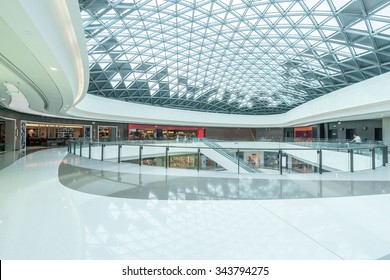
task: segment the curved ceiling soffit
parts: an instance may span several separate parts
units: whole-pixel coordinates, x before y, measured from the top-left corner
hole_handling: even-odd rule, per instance
[[[15,1],[6,5],[2,10],[3,28],[8,27],[12,33],[13,42],[8,41],[3,46],[8,48],[8,52],[3,52],[2,63],[6,69],[16,75],[14,83],[26,97],[30,104],[31,109],[37,114],[46,113],[52,115],[63,115],[71,106],[86,94],[86,81],[88,81],[88,64],[85,43],[77,1],[68,1],[61,6],[52,2],[64,2],[66,1],[50,1],[44,0],[39,2],[29,3]],[[47,34],[43,28],[49,28],[59,36],[51,39],[51,33]],[[38,5],[46,6],[43,10],[29,7],[29,4]],[[43,106],[37,106],[37,97],[43,101]],[[64,46],[60,47],[54,46],[54,41]],[[18,46],[13,49],[9,50],[12,46]],[[67,60],[67,66],[62,62]],[[80,55],[84,49],[84,56]],[[12,23],[12,29],[8,26]],[[47,13],[52,15],[46,17]]]

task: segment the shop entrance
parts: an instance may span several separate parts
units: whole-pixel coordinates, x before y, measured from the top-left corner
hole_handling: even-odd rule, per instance
[[[117,128],[116,126],[98,126],[98,141],[101,142],[105,142],[116,141],[118,137],[117,134],[118,129]]]
[[[312,127],[297,127],[295,128],[294,129],[294,140],[298,142],[303,142],[312,141]]]
[[[346,139],[348,140],[352,140],[354,138],[355,130],[356,129],[346,129]]]
[[[373,140],[377,141],[381,141],[383,140],[382,137],[382,128],[375,128],[375,137],[374,135],[375,139]]]

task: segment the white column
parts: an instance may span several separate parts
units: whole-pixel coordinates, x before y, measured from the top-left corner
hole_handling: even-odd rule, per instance
[[[385,145],[390,146],[390,117],[384,117],[386,118],[382,118],[382,135],[383,141]]]
[[[15,149],[15,139],[15,120],[5,120],[5,151],[14,151]]]

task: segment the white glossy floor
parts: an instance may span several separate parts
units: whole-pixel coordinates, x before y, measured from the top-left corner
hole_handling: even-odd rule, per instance
[[[317,189],[311,194],[318,193],[319,182],[333,181],[332,188],[327,190],[332,197],[317,197],[293,199],[280,199],[272,195],[263,199],[254,200],[246,198],[209,196],[201,200],[181,197],[182,192],[176,191],[172,197],[168,196],[162,199],[158,195],[140,199],[115,197],[110,190],[123,179],[113,180],[111,175],[131,178],[136,173],[150,185],[152,176],[165,176],[170,179],[164,182],[174,181],[178,190],[177,184],[185,184],[186,177],[195,175],[189,172],[135,166],[124,170],[127,166],[79,159],[74,156],[67,156],[66,149],[51,149],[30,154],[0,171],[0,259],[337,259],[390,259],[390,193],[378,194],[378,189],[387,192],[390,182],[389,166],[375,170],[356,173],[297,175],[228,175],[239,182],[258,180],[269,180],[270,184],[284,180],[288,182],[306,181],[304,194],[310,193],[310,185]],[[76,165],[89,170],[88,176],[72,178],[74,172],[62,174],[62,180],[75,183],[75,189],[60,183],[59,172],[67,165]],[[376,182],[380,185],[370,186],[372,194],[363,187],[365,196],[350,191],[354,182],[360,186]],[[223,182],[219,175],[202,172],[202,184],[215,184],[215,178]],[[347,183],[349,191],[337,192],[337,185],[342,188]],[[108,195],[91,194],[87,192],[95,186],[99,193]],[[102,176],[95,176],[92,170],[100,170]],[[255,188],[257,184],[249,184],[249,188]],[[164,189],[172,185],[163,185]]]

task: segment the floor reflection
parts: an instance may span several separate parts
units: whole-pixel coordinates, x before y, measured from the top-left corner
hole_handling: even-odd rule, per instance
[[[222,178],[187,176],[177,176],[132,174],[126,173],[91,169],[71,165],[63,161],[59,169],[59,179],[62,184],[72,189],[86,193],[114,197],[138,199],[177,200],[255,200],[278,199],[318,198],[329,197],[338,197],[383,194],[390,193],[390,184],[386,181],[369,181],[305,180],[260,179],[236,178]]]
[[[12,164],[21,157],[20,152],[10,152],[6,151],[8,152],[0,152],[0,170],[3,169]]]

